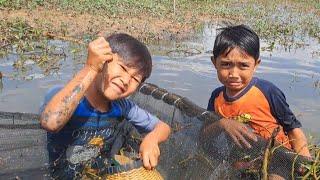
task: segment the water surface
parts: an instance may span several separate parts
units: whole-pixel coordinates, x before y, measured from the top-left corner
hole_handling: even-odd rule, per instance
[[[210,61],[211,52],[216,34],[217,23],[206,23],[200,33],[196,36],[184,41],[169,41],[148,45],[153,55],[153,72],[148,81],[177,94],[187,97],[199,105],[205,108],[211,93],[214,88],[221,86],[217,79],[216,73],[214,68]],[[305,131],[314,134],[320,134],[320,123],[319,119],[320,115],[320,58],[313,52],[320,52],[319,42],[311,38],[305,38],[307,45],[298,49],[290,49],[277,46],[272,52],[262,51],[261,56],[262,62],[257,71],[256,76],[271,81],[281,89],[285,94],[290,107],[302,123]],[[5,76],[2,81],[2,88],[0,92],[0,111],[23,112],[31,112],[36,113],[47,90],[51,87],[57,84],[64,84],[82,67],[85,60],[85,48],[78,54],[73,53],[74,47],[67,42],[55,41],[51,41],[50,43],[64,50],[66,57],[61,57],[58,64],[58,69],[51,71],[48,76],[44,75],[42,70],[30,60],[26,63],[24,70],[14,68],[13,64],[19,57],[13,54],[0,59],[0,70]],[[262,40],[262,48],[269,46]]]

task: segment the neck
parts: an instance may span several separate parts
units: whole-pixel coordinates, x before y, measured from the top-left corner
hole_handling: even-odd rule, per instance
[[[227,96],[232,97],[234,97],[240,94],[245,88],[241,89],[243,90],[237,91],[231,91],[228,89],[226,89],[226,92]]]
[[[89,87],[86,92],[85,96],[89,102],[91,106],[101,112],[105,112],[109,111],[110,107],[110,102],[103,94],[100,89],[99,90],[95,83],[97,81],[94,81]]]
[[[239,91],[231,91],[231,90],[227,88],[226,90],[226,94],[230,97],[234,97],[238,95],[242,92],[249,86],[250,86],[250,85],[254,79],[253,77],[248,84],[243,88]]]

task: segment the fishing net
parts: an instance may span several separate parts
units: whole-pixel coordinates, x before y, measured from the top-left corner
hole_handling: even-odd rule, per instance
[[[0,179],[11,179],[17,176],[20,177],[24,177],[27,179],[43,179],[46,175],[46,163],[48,163],[48,158],[46,150],[46,132],[40,128],[38,121],[38,116],[33,114],[21,113],[9,113],[1,112],[0,115]]]
[[[172,133],[168,141],[161,145],[161,152],[160,163],[157,168],[161,175],[166,179],[259,179],[274,176],[280,176],[286,179],[296,178],[311,171],[302,171],[301,169],[306,169],[304,164],[309,164],[316,163],[316,161],[309,161],[276,143],[273,138],[266,140],[261,138],[255,143],[251,143],[253,147],[250,149],[242,149],[237,147],[223,130],[218,129],[210,135],[203,136],[202,132],[202,128],[212,123],[217,123],[220,118],[219,116],[196,105],[186,98],[169,92],[152,84],[143,84],[137,93],[133,94],[130,98],[143,108],[154,114],[170,125],[172,129]],[[8,179],[17,177],[21,177],[25,179],[48,179],[48,158],[46,148],[46,132],[40,128],[37,120],[38,116],[33,114],[19,113],[6,113],[2,112],[0,115],[0,179]]]
[[[304,158],[276,143],[273,138],[266,140],[258,137],[258,142],[252,143],[252,148],[248,149],[242,149],[235,145],[231,139],[223,130],[218,129],[205,137],[202,133],[202,128],[212,123],[217,123],[220,118],[216,113],[209,112],[195,104],[186,98],[171,93],[163,89],[151,84],[146,84],[140,88],[140,91],[131,97],[138,105],[156,115],[170,125],[172,129],[172,133],[169,139],[161,147],[161,154],[159,170],[166,179],[263,179],[267,177],[282,177],[286,179],[294,178],[300,176],[305,172],[301,171],[303,164],[311,163]]]

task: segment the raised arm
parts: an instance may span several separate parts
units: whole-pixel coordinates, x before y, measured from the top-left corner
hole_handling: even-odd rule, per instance
[[[57,132],[62,129],[71,117],[79,102],[84,95],[86,91],[93,81],[99,72],[102,70],[104,63],[112,60],[112,56],[111,49],[107,41],[102,37],[101,37],[96,40],[91,42],[88,47],[88,56],[86,64],[83,69],[80,70],[72,80],[67,83],[65,87],[56,94],[48,103],[44,109],[40,117],[40,122],[42,127],[48,131],[53,132]]]

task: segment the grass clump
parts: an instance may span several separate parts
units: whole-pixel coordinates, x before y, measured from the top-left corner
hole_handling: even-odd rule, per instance
[[[36,28],[32,26],[24,20],[18,18],[12,21],[1,21],[0,24],[1,31],[0,32],[1,41],[0,46],[0,54],[3,58],[9,54],[16,56],[13,66],[18,72],[22,78],[29,71],[33,70],[27,64],[36,64],[42,69],[44,74],[48,74],[53,69],[57,69],[58,62],[66,55],[62,49],[54,45],[49,43],[49,38],[43,35],[45,32],[41,29]]]

